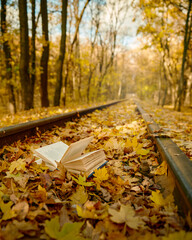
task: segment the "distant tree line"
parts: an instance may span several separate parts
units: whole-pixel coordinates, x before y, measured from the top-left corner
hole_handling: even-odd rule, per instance
[[[121,0],[64,0],[60,1],[48,0],[20,0],[16,1],[8,0],[1,0],[0,70],[0,110],[8,104],[9,112],[13,113],[22,109],[26,110],[36,107],[43,107],[96,102],[120,98],[125,98],[128,93],[137,93],[139,97],[143,99],[150,96],[155,99],[157,103],[163,105],[172,103],[178,111],[185,103],[192,104],[192,42],[191,38],[192,22],[191,0],[162,0],[158,1],[146,0],[133,1]],[[132,22],[142,18],[138,31],[138,35],[143,42],[140,46],[134,49],[130,49],[127,41],[129,33],[129,27],[127,23],[127,15],[130,8],[136,12]]]
[[[189,104],[192,105],[192,33],[191,35],[192,27],[192,0],[162,0],[158,1],[146,0],[140,0],[133,6],[137,9],[142,12],[143,23],[140,27],[138,31],[146,37],[147,41],[145,44],[145,48],[153,48],[156,53],[159,57],[159,75],[157,85],[158,83],[158,98],[157,102],[163,106],[168,103],[172,103],[176,109],[180,111],[187,99]]]
[[[76,0],[62,0],[61,2],[42,0],[31,0],[30,2],[26,0],[11,1],[3,0],[1,3],[1,41],[3,48],[1,51],[1,67],[3,71],[0,76],[3,83],[1,90],[5,96],[8,92],[8,99],[10,111],[15,112],[21,109],[30,109],[37,105],[47,108],[50,104],[55,106],[66,105],[66,102],[87,102],[105,100],[108,98],[117,98],[118,84],[110,83],[109,78],[113,78],[114,67],[114,62],[117,40],[118,28],[121,21],[119,17],[122,12],[125,16],[128,4],[122,0],[117,3],[109,0],[110,10],[109,16],[111,21],[108,27],[103,28],[102,17],[107,3],[103,0],[88,0],[84,1]],[[56,17],[60,19],[56,26],[60,25],[60,41],[59,35],[51,42],[50,37],[49,27],[51,19]],[[83,45],[80,41],[80,27],[83,17],[87,23],[88,38]],[[13,24],[7,15],[8,9],[14,9],[17,14],[17,6],[19,11],[19,18],[18,27],[12,26]],[[89,14],[84,17],[86,10]]]

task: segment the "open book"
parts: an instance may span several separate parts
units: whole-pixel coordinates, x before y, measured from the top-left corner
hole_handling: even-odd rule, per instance
[[[69,146],[61,141],[34,150],[35,156],[39,157],[40,159],[35,161],[40,164],[43,160],[50,170],[55,170],[57,167],[57,162],[61,162],[66,169],[71,172],[79,174],[82,172],[86,174],[88,176],[94,172],[94,170],[101,167],[107,163],[105,154],[103,150],[98,150],[84,154],[82,155],[83,152],[93,138],[94,137],[90,137],[83,139],[74,143],[73,143]]]

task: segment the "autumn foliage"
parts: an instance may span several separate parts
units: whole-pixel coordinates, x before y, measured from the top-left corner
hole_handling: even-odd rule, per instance
[[[39,133],[35,136],[14,143],[10,146],[4,146],[0,151],[0,175],[1,179],[0,192],[0,222],[1,228],[0,233],[1,239],[20,239],[30,237],[39,239],[133,239],[157,239],[161,240],[180,239],[191,239],[192,235],[191,231],[192,225],[190,214],[185,220],[180,216],[173,197],[174,181],[169,175],[166,163],[161,161],[159,154],[156,150],[151,136],[147,132],[145,123],[134,110],[135,106],[125,102],[101,111],[96,111],[72,122],[68,122],[64,127],[56,127],[44,133]],[[82,175],[70,174],[60,163],[56,171],[49,171],[45,164],[38,165],[34,161],[33,150],[41,146],[62,140],[68,144],[92,135],[94,138],[87,151],[92,151],[98,149],[104,149],[109,163],[104,167],[95,171],[94,176],[87,178]]]

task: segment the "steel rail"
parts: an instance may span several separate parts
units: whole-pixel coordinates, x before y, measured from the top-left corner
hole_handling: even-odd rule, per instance
[[[0,128],[0,148],[4,146],[5,145],[9,145],[18,140],[22,140],[26,137],[34,136],[39,129],[42,132],[52,128],[54,126],[63,126],[66,122],[76,118],[78,118],[84,115],[92,112],[96,110],[100,110],[102,109],[121,102],[126,100],[117,100],[119,101],[114,101],[106,104],[92,107],[75,111],[74,111],[67,113],[56,115],[49,117],[23,123],[6,127]]]
[[[154,136],[155,142],[158,149],[163,160],[167,162],[170,173],[175,182],[174,194],[176,202],[180,209],[182,213],[186,214],[190,213],[192,216],[192,162],[181,150],[168,136],[161,134],[161,128],[157,125],[146,111],[145,112],[137,101],[136,103],[138,112],[141,114],[144,120],[147,124],[148,129],[150,133]]]

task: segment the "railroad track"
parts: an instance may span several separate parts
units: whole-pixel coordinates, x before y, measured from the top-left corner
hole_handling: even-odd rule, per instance
[[[8,144],[8,145],[18,140],[22,140],[26,137],[29,137],[35,135],[37,131],[39,131],[43,132],[47,130],[52,128],[54,126],[63,126],[66,122],[76,118],[78,118],[84,115],[92,112],[96,110],[100,110],[118,103],[123,101],[125,100],[117,100],[119,101],[114,101],[107,104],[101,105],[80,110],[62,114],[60,114],[45,118],[37,120],[27,122],[16,125],[0,128],[0,148]]]
[[[157,147],[162,159],[166,161],[168,165],[168,175],[170,175],[175,183],[174,196],[177,204],[180,210],[180,214],[186,215],[190,213],[192,217],[192,163],[182,151],[178,148],[176,144],[172,142],[170,138],[166,136],[166,134],[162,133],[160,128],[142,108],[139,103],[136,103],[136,108],[143,118],[146,123],[148,128],[151,135],[154,139]],[[2,128],[0,130],[0,148],[6,145],[10,145],[14,142],[18,140],[22,140],[27,137],[34,136],[40,130],[42,133],[50,129],[55,126],[64,126],[68,121],[72,121],[96,110],[100,110],[116,104],[123,101],[114,101],[112,103],[86,109],[69,113],[54,116],[30,122]]]
[[[155,142],[163,160],[167,162],[169,169],[169,173],[174,180],[176,187],[174,191],[175,197],[177,204],[182,210],[186,215],[189,210],[192,214],[192,162],[168,136],[162,130],[153,120],[148,113],[144,111],[140,104],[136,102],[138,112],[141,114],[144,120],[147,124],[148,129],[150,133],[154,136]]]

